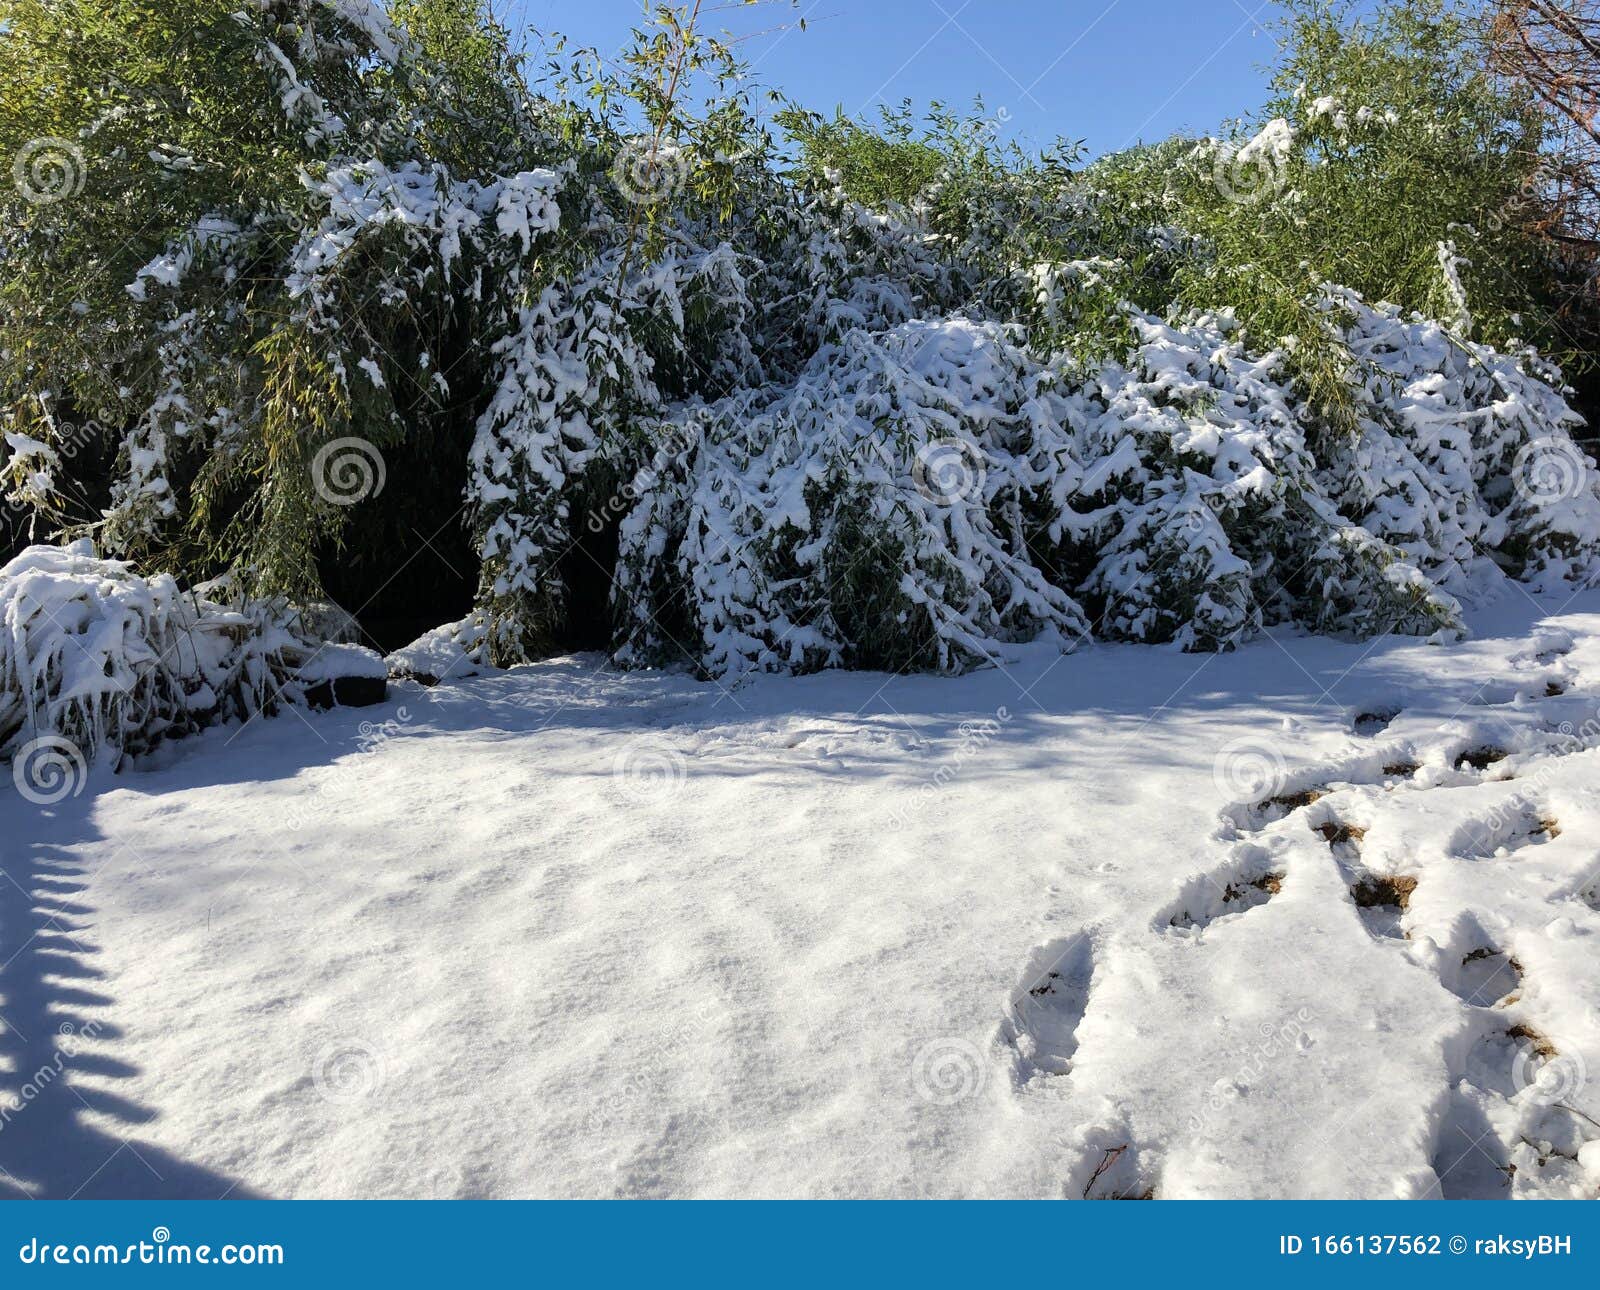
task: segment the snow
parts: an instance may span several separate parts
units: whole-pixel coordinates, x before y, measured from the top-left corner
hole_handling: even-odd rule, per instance
[[[392,167],[371,158],[331,167],[323,180],[302,179],[309,190],[326,201],[329,213],[295,247],[288,284],[291,297],[322,290],[324,279],[370,228],[400,228],[410,239],[436,238],[440,258],[447,267],[460,253],[462,234],[472,234],[493,211],[498,232],[527,252],[534,238],[555,231],[561,217],[555,197],[565,178],[562,173],[548,169],[521,172],[487,184],[453,179],[443,167],[411,161]]]
[[[385,660],[390,674],[401,679],[417,679],[428,686],[446,679],[461,680],[482,674],[485,668],[480,659],[481,647],[487,629],[478,616],[469,616],[462,620],[432,629],[407,646],[390,654]]]
[[[354,1196],[1256,1196],[1591,1195],[1600,1180],[1600,899],[1593,844],[1600,818],[1600,593],[1530,598],[1510,584],[1497,605],[1468,612],[1475,639],[1449,646],[1390,636],[1359,644],[1272,630],[1226,655],[1129,644],[1011,645],[998,665],[959,676],[753,675],[735,688],[576,656],[430,687],[397,681],[385,706],[247,721],[166,745],[160,765],[119,776],[91,767],[51,806],[0,794],[7,878],[0,888],[8,1097],[0,1100],[0,1183],[31,1194]],[[60,1057],[55,1081],[26,1082]]]
[[[1293,148],[1295,137],[1294,127],[1284,118],[1276,118],[1268,122],[1255,136],[1237,148],[1236,159],[1241,163],[1252,163],[1264,158],[1276,165],[1281,165]]]
[[[549,170],[519,172],[501,181],[495,200],[497,230],[503,236],[516,239],[524,252],[528,251],[537,237],[554,231],[559,225],[560,212],[555,200],[555,193],[561,183],[561,175]]]
[[[383,656],[368,648],[349,643],[327,643],[317,647],[314,654],[295,670],[300,681],[312,682],[349,677],[382,678],[388,676],[388,668]]]
[[[215,215],[207,215],[197,221],[189,237],[151,260],[135,274],[134,280],[125,286],[126,292],[136,300],[145,301],[148,281],[162,287],[175,288],[180,285],[186,272],[191,268],[197,255],[205,252],[216,245],[229,246],[240,236],[241,230],[234,221]]]

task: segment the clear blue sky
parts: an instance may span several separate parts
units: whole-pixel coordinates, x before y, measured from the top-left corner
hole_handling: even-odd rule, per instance
[[[1036,146],[1059,136],[1085,139],[1094,155],[1186,129],[1203,133],[1258,106],[1265,96],[1265,66],[1273,60],[1276,6],[1260,0],[803,0],[794,12],[781,3],[715,12],[713,22],[743,36],[806,15],[808,30],[754,35],[739,47],[760,81],[817,110],[876,113],[877,103],[938,99],[962,107],[981,94],[989,110],[1006,109],[1009,135]],[[639,0],[493,0],[495,10],[516,30],[531,25],[610,54],[623,45],[643,12]]]

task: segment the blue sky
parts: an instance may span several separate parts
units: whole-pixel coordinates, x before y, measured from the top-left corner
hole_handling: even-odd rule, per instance
[[[876,113],[876,104],[937,99],[964,106],[980,93],[991,113],[1005,109],[1008,132],[1026,143],[1044,144],[1058,135],[1085,139],[1094,155],[1186,129],[1202,133],[1259,105],[1265,95],[1265,65],[1273,60],[1275,5],[1257,0],[803,0],[793,12],[781,3],[716,12],[714,22],[744,36],[806,14],[809,29],[752,35],[739,47],[761,84],[782,89],[809,108]],[[517,29],[531,24],[610,54],[624,44],[642,12],[639,0],[493,0],[495,9]]]

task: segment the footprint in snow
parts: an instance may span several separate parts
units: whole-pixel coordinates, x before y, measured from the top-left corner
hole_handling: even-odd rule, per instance
[[[1065,940],[1053,942],[1039,949],[1011,1002],[1009,1014],[1002,1022],[1001,1037],[1016,1052],[1019,1081],[1025,1083],[1036,1075],[1056,1076],[1067,1075],[1079,1045],[1075,1033],[1087,1009],[1094,976],[1093,944],[1086,933]]]
[[[1217,870],[1192,878],[1181,888],[1177,898],[1157,915],[1154,925],[1158,931],[1198,938],[1203,931],[1220,920],[1241,915],[1264,905],[1280,892],[1286,872],[1275,863],[1273,854],[1264,847],[1247,844],[1238,848],[1230,862]]]
[[[1364,708],[1355,713],[1351,720],[1352,727],[1356,734],[1366,737],[1373,737],[1384,732],[1401,714],[1403,709],[1397,704],[1380,704]]]
[[[1457,829],[1451,840],[1450,849],[1455,856],[1473,860],[1503,859],[1531,846],[1542,845],[1561,835],[1560,825],[1548,812],[1532,805],[1523,805],[1512,811],[1494,814],[1482,819],[1467,821]]]

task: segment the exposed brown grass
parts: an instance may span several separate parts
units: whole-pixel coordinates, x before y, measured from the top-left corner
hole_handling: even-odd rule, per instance
[[[1403,911],[1408,908],[1410,899],[1417,886],[1417,878],[1409,876],[1368,874],[1355,882],[1350,888],[1353,899],[1359,908],[1395,907]]]

